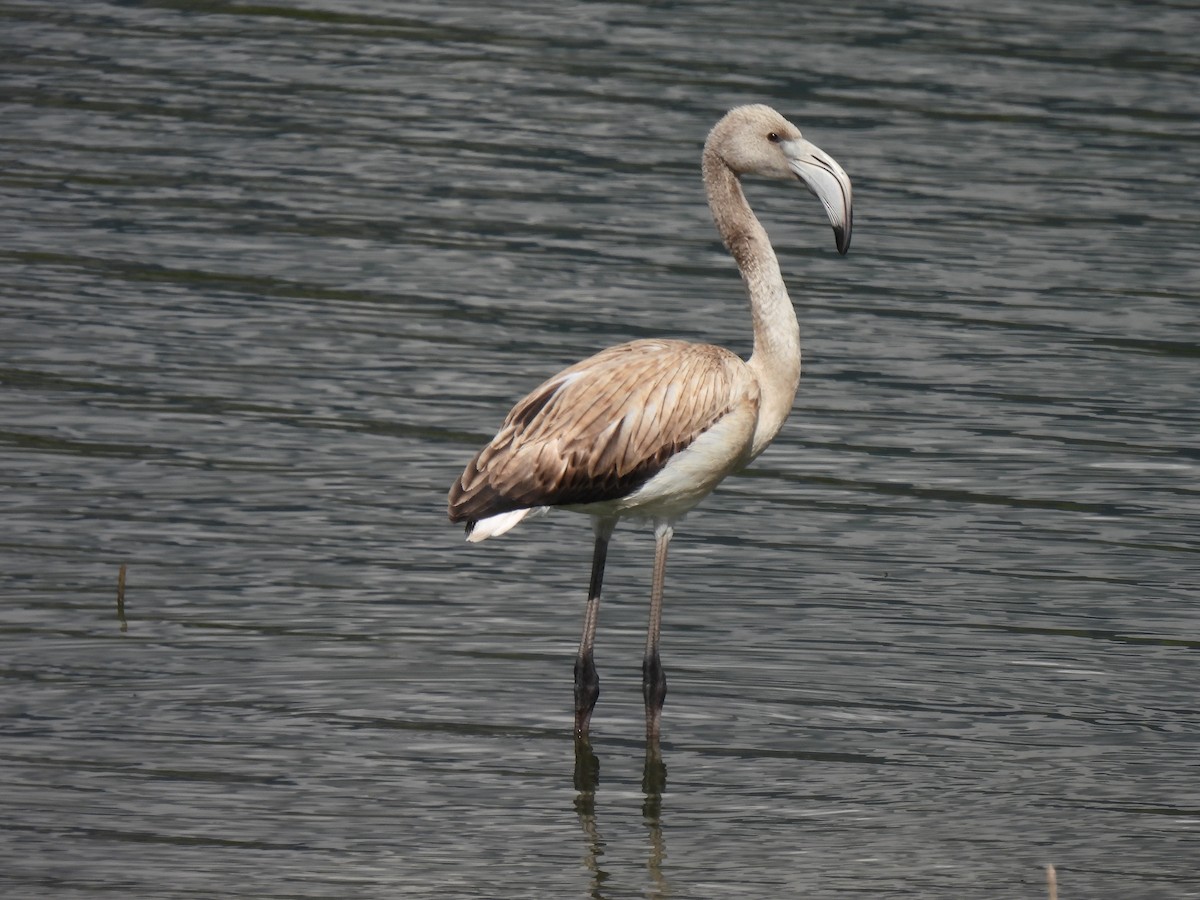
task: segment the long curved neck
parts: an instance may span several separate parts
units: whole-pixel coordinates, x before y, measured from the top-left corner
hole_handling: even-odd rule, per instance
[[[799,324],[780,271],[777,259],[765,230],[750,208],[737,176],[714,150],[705,148],[702,167],[710,206],[718,232],[737,264],[748,293],[753,325],[754,345],[748,364],[758,380],[761,392],[759,418],[753,441],[752,456],[757,456],[777,434],[790,412],[799,382],[801,366]]]

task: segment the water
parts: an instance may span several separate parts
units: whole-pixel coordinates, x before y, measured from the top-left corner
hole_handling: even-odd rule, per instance
[[[1188,4],[1069,3],[863,4],[393,4],[0,3],[0,206],[1,756],[0,884],[6,897],[1045,897],[1042,865],[1055,863],[1063,898],[1200,897],[1200,708],[1197,704],[1200,444],[1196,138],[1200,137],[1198,17]],[[591,553],[588,522],[564,513],[477,547],[444,521],[445,489],[517,397],[558,368],[613,342],[662,334],[749,348],[740,284],[709,223],[696,166],[705,131],[727,106],[771,102],[844,165],[856,182],[855,244],[842,259],[812,197],[788,185],[747,185],[772,235],[802,319],[806,370],[792,420],[751,472],[728,482],[678,530],[669,573],[663,657],[672,683],[664,720],[665,788],[643,784],[639,666],[653,540],[628,526],[613,541],[597,652],[604,691],[593,724],[599,787],[575,789],[569,685]],[[123,622],[114,603],[120,565],[128,568]]]

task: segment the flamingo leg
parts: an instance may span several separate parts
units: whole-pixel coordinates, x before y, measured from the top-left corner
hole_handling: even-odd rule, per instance
[[[593,649],[597,626],[602,584],[609,540],[615,526],[615,520],[596,520],[592,569],[582,635],[574,668],[575,732],[576,739],[586,739],[589,731],[591,715],[599,696],[599,677],[595,666]]]
[[[656,546],[646,647],[643,662],[643,690],[646,718],[646,737],[649,744],[657,745],[660,735],[661,715],[667,692],[666,676],[660,659],[659,646],[661,627],[663,594],[668,547],[673,534],[673,526],[668,522],[658,522],[655,529]]]

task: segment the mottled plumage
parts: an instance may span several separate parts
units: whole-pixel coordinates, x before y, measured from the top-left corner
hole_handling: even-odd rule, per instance
[[[721,347],[677,341],[643,340],[611,347],[556,374],[516,404],[496,436],[471,461],[449,493],[450,520],[466,523],[469,531],[478,520],[519,509],[552,506],[584,506],[628,497],[740,403],[757,409],[759,389],[740,358]]]

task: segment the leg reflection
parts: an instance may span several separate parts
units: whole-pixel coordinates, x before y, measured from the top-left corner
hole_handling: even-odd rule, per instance
[[[642,785],[643,792],[646,796],[647,808],[651,804],[655,804],[660,810],[661,806],[661,796],[666,786],[666,767],[663,759],[658,741],[647,741],[646,748]]]
[[[575,756],[574,787],[581,796],[587,794],[588,802],[594,805],[594,794],[599,784],[599,761],[592,748],[589,740],[585,737],[576,737],[575,744]]]
[[[604,843],[597,828],[595,805],[595,794],[599,780],[599,762],[586,737],[577,737],[575,744],[575,759],[574,786],[576,790],[575,807],[586,841],[585,865],[591,874],[590,897],[602,897],[602,887],[609,876],[600,866],[600,860],[604,853]]]
[[[657,740],[647,743],[642,785],[645,797],[643,804],[643,819],[648,830],[649,844],[647,867],[654,885],[648,896],[654,898],[664,898],[670,895],[669,885],[663,871],[663,864],[666,854],[662,820],[662,797],[666,784],[666,770]]]

